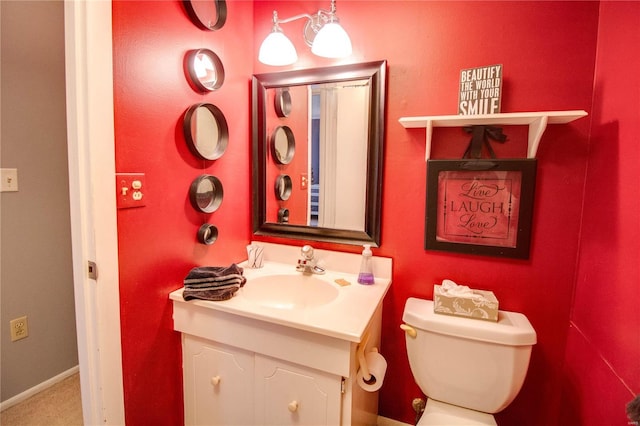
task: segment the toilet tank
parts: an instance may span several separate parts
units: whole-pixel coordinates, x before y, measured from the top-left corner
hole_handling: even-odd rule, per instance
[[[507,407],[520,391],[527,372],[532,347],[536,342],[536,333],[527,318],[521,313],[499,311],[497,322],[438,314],[433,313],[433,301],[414,298],[409,298],[405,305],[403,321],[417,331],[415,338],[406,333],[407,354],[415,381],[428,397],[443,402],[487,413],[496,413]]]

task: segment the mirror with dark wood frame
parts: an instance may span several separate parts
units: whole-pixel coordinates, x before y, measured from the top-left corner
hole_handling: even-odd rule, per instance
[[[381,198],[385,114],[386,60],[367,63],[259,74],[252,76],[253,174],[253,234],[349,244],[365,244],[380,245]],[[284,126],[294,134],[296,154],[292,162],[284,163],[274,156],[271,136],[275,130]],[[287,174],[292,179],[292,192],[285,200],[277,197],[273,189],[278,176]],[[284,90],[288,93],[291,110],[285,116],[274,106]],[[285,210],[289,212],[288,219],[285,223],[280,213]]]
[[[223,27],[227,18],[227,9],[226,0],[183,0],[183,3],[188,14],[193,23],[199,27],[206,30],[217,30]]]

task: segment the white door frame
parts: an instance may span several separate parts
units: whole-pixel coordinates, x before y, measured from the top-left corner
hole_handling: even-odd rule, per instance
[[[68,149],[73,268],[78,349],[84,425],[124,425],[124,408],[120,328],[115,169],[112,38],[112,5],[110,0],[65,0],[65,41]],[[88,261],[97,263],[98,279],[89,278]]]

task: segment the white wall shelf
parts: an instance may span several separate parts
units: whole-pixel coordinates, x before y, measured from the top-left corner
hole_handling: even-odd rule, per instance
[[[406,128],[426,128],[426,148],[425,161],[430,158],[432,134],[433,127],[463,127],[473,125],[529,125],[527,158],[535,158],[541,138],[548,124],[562,124],[571,122],[587,115],[584,110],[571,110],[566,111],[524,112],[476,115],[454,115],[432,116],[400,117],[399,122]]]

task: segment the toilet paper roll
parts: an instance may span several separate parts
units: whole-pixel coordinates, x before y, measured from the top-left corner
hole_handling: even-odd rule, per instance
[[[357,373],[356,378],[357,384],[366,391],[370,392],[374,392],[380,389],[383,383],[387,367],[387,361],[380,353],[373,351],[375,352],[370,352],[365,355],[365,360],[371,377],[367,382],[364,379],[361,367]]]

